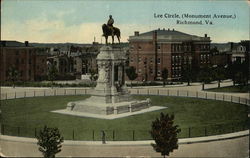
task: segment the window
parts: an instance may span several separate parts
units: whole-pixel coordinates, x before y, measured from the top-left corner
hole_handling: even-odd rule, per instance
[[[138,60],[138,62],[141,62],[141,57],[139,57]]]
[[[158,44],[157,49],[159,49],[160,51],[161,47],[160,44],[159,46]]]
[[[133,57],[131,57],[130,60],[130,62],[133,62]]]
[[[159,58],[157,58],[157,63],[160,64],[161,63],[161,59]]]
[[[154,57],[150,58],[150,63],[153,63],[153,58]]]
[[[162,75],[161,74],[161,70],[158,70],[157,73],[158,76]]]
[[[152,76],[153,74],[153,69],[151,67],[149,71]]]
[[[138,49],[141,50],[143,48],[140,46],[138,46]]]
[[[16,64],[19,64],[19,59],[17,57],[16,62]]]
[[[140,74],[141,73],[141,69],[138,69],[138,73]]]
[[[181,45],[179,45],[178,50],[181,51]]]

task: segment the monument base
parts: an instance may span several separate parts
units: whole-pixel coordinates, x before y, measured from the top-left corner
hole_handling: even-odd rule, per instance
[[[139,111],[123,113],[119,114],[102,115],[98,114],[85,113],[83,112],[71,111],[66,109],[56,110],[51,112],[61,114],[67,115],[81,117],[87,117],[91,118],[106,119],[111,120],[115,119],[122,118],[135,115],[141,114],[145,113],[159,110],[165,109],[168,107],[154,106],[150,106],[149,108],[143,109]]]
[[[143,100],[139,101],[138,100],[130,101],[126,101],[115,103],[96,102],[92,101],[96,99],[95,96],[93,96],[88,99],[81,101],[69,102],[67,105],[67,110],[70,111],[74,111],[86,113],[95,114],[105,115],[118,114],[133,112],[142,110],[150,107],[150,99]]]

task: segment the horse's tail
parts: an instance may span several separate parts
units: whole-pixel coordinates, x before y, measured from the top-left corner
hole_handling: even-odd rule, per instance
[[[105,35],[105,34],[107,26],[108,25],[104,24],[102,25],[103,35],[104,37]]]

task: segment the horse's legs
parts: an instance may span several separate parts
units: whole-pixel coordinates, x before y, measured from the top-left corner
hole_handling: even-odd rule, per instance
[[[105,36],[105,39],[107,45],[108,43],[108,36]]]
[[[112,34],[112,44],[114,44],[114,36]]]
[[[117,34],[117,38],[120,45],[120,38]]]

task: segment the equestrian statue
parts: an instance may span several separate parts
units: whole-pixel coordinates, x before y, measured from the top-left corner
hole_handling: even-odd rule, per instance
[[[112,36],[112,45],[114,42],[114,36],[116,36],[118,40],[119,44],[120,42],[120,36],[121,32],[120,34],[120,29],[115,27],[113,27],[114,19],[113,20],[112,15],[110,15],[107,24],[103,24],[102,26],[103,34],[104,38],[105,36],[106,44],[108,43],[108,36]]]

